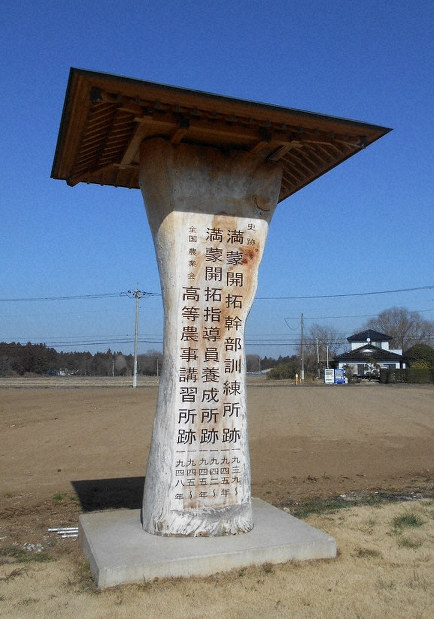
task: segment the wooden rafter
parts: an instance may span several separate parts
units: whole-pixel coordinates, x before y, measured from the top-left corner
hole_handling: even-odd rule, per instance
[[[53,178],[62,178],[73,184],[81,182],[109,184],[138,188],[138,165],[140,143],[154,136],[165,138],[173,144],[188,143],[227,149],[247,151],[270,162],[278,162],[283,168],[283,180],[279,199],[283,199],[345,160],[389,131],[383,127],[254,102],[245,101],[103,74],[73,69],[70,78],[52,173]]]

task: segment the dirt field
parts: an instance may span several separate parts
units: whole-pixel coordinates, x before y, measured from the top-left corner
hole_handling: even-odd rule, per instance
[[[262,617],[384,616],[373,605],[368,580],[383,601],[393,597],[402,617],[428,617],[433,587],[424,570],[433,568],[432,547],[433,535],[432,480],[434,420],[433,386],[384,386],[377,383],[339,386],[298,386],[254,380],[248,390],[252,494],[296,514],[301,513],[309,501],[319,503],[332,499],[351,505],[385,497],[415,500],[381,507],[360,507],[309,517],[309,521],[336,536],[341,555],[335,561],[250,569],[235,577],[220,576],[183,582],[171,581],[119,588],[95,594],[76,541],[59,539],[47,533],[48,526],[75,525],[82,510],[139,507],[157,393],[155,382],[142,382],[135,391],[124,382],[108,379],[93,387],[91,382],[56,378],[40,382],[0,381],[1,548],[3,557],[0,575],[0,615],[11,617],[81,616],[86,617],[177,616]],[[401,512],[410,508],[420,510],[424,540],[400,546],[390,527],[391,515],[380,518],[381,509]],[[378,550],[382,533],[402,555],[392,560],[388,550]],[[408,573],[389,575],[388,565],[405,565],[403,552],[410,553]],[[340,595],[346,595],[357,587],[357,596],[338,612]],[[409,607],[408,592],[418,592],[415,601]],[[319,591],[325,574],[331,586]],[[313,582],[303,591],[302,583],[309,577]],[[380,573],[384,586],[377,587]],[[226,588],[235,587],[232,597]],[[300,590],[292,591],[295,582]]]

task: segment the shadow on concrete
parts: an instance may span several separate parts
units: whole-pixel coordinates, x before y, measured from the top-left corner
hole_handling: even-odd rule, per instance
[[[70,481],[79,499],[83,511],[88,512],[120,508],[135,509],[141,508],[143,495],[144,481],[145,477],[131,477],[127,478],[120,478],[93,480],[84,480]]]

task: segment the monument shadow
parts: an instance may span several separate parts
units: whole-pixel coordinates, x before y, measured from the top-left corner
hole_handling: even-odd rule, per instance
[[[144,481],[145,477],[123,477],[119,478],[88,480],[78,480],[70,481],[80,502],[83,512],[88,512],[115,509],[140,509],[142,504]]]

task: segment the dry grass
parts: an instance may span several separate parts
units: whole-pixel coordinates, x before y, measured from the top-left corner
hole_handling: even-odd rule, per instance
[[[15,564],[7,564],[0,567],[0,615],[6,617],[62,617],[109,618],[152,617],[229,619],[294,617],[299,618],[358,617],[381,618],[385,617],[422,618],[432,617],[434,559],[433,552],[434,530],[434,500],[411,501],[377,506],[354,507],[307,517],[307,521],[334,536],[338,540],[339,554],[336,560],[286,564],[278,566],[267,564],[200,579],[171,579],[117,587],[100,592],[96,590],[87,567],[77,552],[62,556],[57,560],[47,563],[26,562],[25,567]],[[402,544],[403,539],[411,540],[412,544]],[[418,521],[417,527],[407,523]]]

